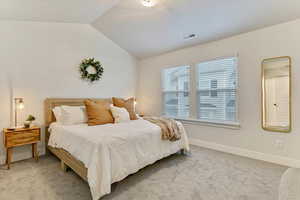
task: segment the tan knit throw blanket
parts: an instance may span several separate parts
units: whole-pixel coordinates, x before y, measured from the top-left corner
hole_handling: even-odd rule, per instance
[[[162,138],[163,140],[176,141],[181,139],[181,135],[182,135],[181,131],[176,121],[175,120],[161,117],[144,117],[143,119],[148,121],[157,125],[161,128],[162,136]]]

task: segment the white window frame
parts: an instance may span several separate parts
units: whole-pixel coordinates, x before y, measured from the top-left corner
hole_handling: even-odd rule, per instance
[[[184,66],[189,66],[190,68],[190,81],[189,85],[190,87],[189,96],[190,108],[189,112],[190,116],[191,117],[187,118],[171,117],[173,118],[182,122],[182,123],[189,124],[193,124],[205,126],[219,127],[224,128],[234,129],[238,129],[240,128],[239,115],[239,80],[239,58],[238,54],[235,54],[231,55],[220,57],[211,58],[211,59],[200,60],[196,62],[192,63],[174,66],[175,67]],[[237,58],[237,62],[236,79],[237,80],[236,87],[236,107],[235,105],[236,113],[236,117],[237,121],[236,122],[228,121],[221,121],[207,120],[197,119],[198,100],[197,96],[198,76],[197,70],[197,66],[199,63],[211,61],[215,60],[219,60],[229,58],[233,58],[231,57],[235,57]],[[161,101],[163,105],[162,108],[162,112],[164,112],[164,95],[162,95]],[[168,67],[167,67],[163,69],[172,68],[174,67]],[[161,87],[162,94],[163,94],[163,87]],[[165,117],[169,117],[171,116],[167,116]]]

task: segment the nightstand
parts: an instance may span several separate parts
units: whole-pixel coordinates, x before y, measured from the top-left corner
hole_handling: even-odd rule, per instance
[[[12,130],[4,129],[3,131],[4,141],[4,145],[6,149],[7,154],[6,155],[6,163],[9,170],[10,168],[10,164],[12,157],[12,151],[14,147],[22,146],[24,145],[31,144],[32,146],[32,156],[37,162],[38,160],[37,143],[39,142],[41,137],[40,138],[41,129],[38,127],[33,127],[29,128],[24,128]]]

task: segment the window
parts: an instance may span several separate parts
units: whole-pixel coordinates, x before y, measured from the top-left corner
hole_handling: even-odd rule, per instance
[[[164,115],[175,117],[188,118],[189,116],[189,108],[190,110],[189,101],[189,93],[190,67],[188,66],[182,66],[178,67],[170,68],[163,70],[162,74],[163,82],[163,97],[164,111]]]
[[[236,71],[237,65],[237,57],[232,57],[234,58],[229,58],[216,60],[200,63],[197,66],[198,83],[197,94],[198,105],[197,106],[197,115],[198,119],[208,120],[213,121],[230,121],[235,122],[237,121],[236,114],[236,89],[237,75]],[[211,84],[202,84],[206,82]]]
[[[220,59],[204,62],[189,66],[183,66],[164,69],[162,72],[163,103],[164,115],[180,119],[193,120],[221,124],[232,126],[238,125],[237,112],[236,91],[237,93],[237,57],[230,57],[228,58]]]

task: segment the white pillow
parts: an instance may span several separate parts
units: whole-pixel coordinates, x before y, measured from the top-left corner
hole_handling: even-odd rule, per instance
[[[86,110],[84,106],[61,106],[61,123],[64,125],[70,125],[83,123],[87,123],[88,119],[87,118]]]
[[[56,119],[57,124],[58,123],[62,123],[62,114],[61,107],[56,107],[52,109],[53,112]]]
[[[124,108],[116,107],[111,105],[110,109],[112,113],[114,119],[114,123],[118,123],[130,121],[130,116],[128,111]]]

